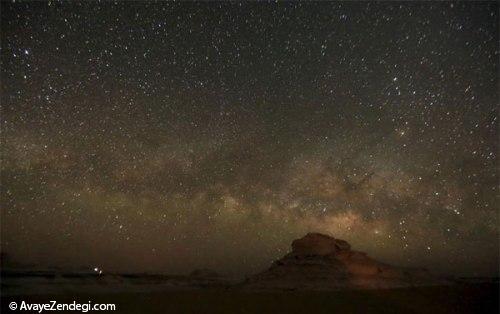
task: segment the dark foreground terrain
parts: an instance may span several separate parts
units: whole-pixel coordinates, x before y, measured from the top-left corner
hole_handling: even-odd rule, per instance
[[[116,303],[117,313],[255,313],[329,313],[487,313],[499,313],[498,301],[499,293],[498,284],[482,284],[464,284],[442,287],[428,287],[382,290],[348,291],[328,291],[251,292],[234,290],[205,290],[173,291],[146,293],[124,293],[97,295],[88,294],[75,296],[69,295],[34,295],[25,297],[19,296],[2,296],[2,313],[28,313],[24,311],[12,311],[8,309],[8,304],[13,301],[19,302],[23,300],[27,302],[42,303],[56,300],[60,303],[77,301],[86,304],[89,300],[95,303]]]

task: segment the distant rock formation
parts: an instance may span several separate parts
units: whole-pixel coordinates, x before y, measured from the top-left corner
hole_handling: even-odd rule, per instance
[[[405,268],[393,266],[379,262],[369,257],[365,253],[352,250],[349,242],[318,233],[308,233],[307,235],[292,242],[292,251],[279,260],[275,261],[268,270],[249,278],[244,285],[245,288],[255,289],[316,290],[355,289],[376,289],[438,284],[443,282],[435,278],[424,269]]]
[[[3,269],[11,263],[10,257],[7,253],[3,252],[0,252],[0,265]]]
[[[210,269],[203,268],[205,269],[197,269],[191,272],[189,276],[189,277],[194,278],[216,278],[220,277],[218,273]]]

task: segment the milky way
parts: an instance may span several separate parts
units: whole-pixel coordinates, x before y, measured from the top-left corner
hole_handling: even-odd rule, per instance
[[[372,256],[394,264],[416,266],[451,274],[488,275],[498,273],[498,80],[498,5],[494,3],[413,2],[409,3],[239,3],[53,2],[1,2],[2,195],[2,251],[18,264],[91,269],[97,266],[107,271],[184,273],[201,266],[230,274],[247,274],[260,270],[287,252],[291,241],[309,231],[324,232],[346,240]]]

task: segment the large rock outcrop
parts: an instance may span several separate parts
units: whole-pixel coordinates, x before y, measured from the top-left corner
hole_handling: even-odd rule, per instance
[[[244,286],[251,289],[317,289],[321,290],[338,289],[370,289],[402,287],[437,284],[442,282],[432,276],[424,269],[405,268],[392,266],[372,259],[362,252],[351,250],[350,244],[343,240],[338,239],[319,233],[310,233],[305,236],[292,242],[292,251],[282,258],[274,262],[268,270],[249,278]]]

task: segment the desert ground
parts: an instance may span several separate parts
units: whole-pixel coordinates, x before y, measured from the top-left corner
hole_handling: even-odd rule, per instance
[[[335,291],[304,291],[258,292],[240,291],[236,289],[222,290],[205,290],[173,291],[146,293],[118,293],[114,294],[56,295],[6,296],[2,297],[2,313],[15,313],[7,308],[10,301],[23,301],[41,303],[56,300],[60,303],[75,301],[85,303],[89,301],[96,303],[115,303],[118,313],[255,313],[263,314],[270,313],[384,313],[498,313],[499,309],[498,301],[499,291],[499,284],[461,284],[452,286],[407,288],[379,290]]]

